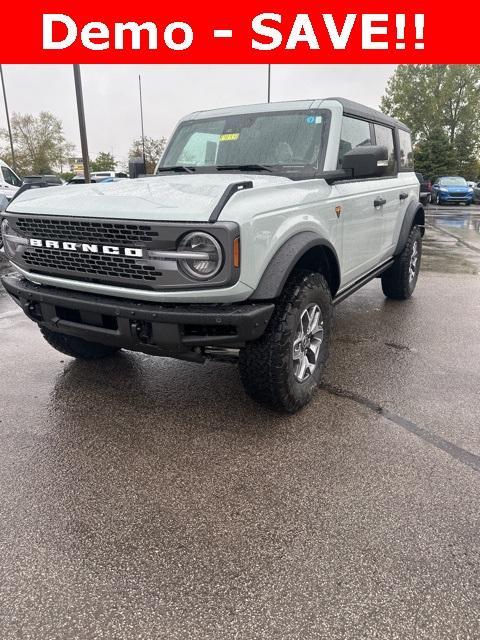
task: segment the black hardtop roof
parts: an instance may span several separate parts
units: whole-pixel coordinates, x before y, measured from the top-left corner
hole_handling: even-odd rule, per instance
[[[384,124],[391,127],[397,127],[410,133],[410,129],[403,123],[391,117],[386,115],[379,111],[356,102],[340,97],[332,97],[328,100],[336,100],[342,104],[345,114],[360,118],[365,118],[371,120],[380,124]]]

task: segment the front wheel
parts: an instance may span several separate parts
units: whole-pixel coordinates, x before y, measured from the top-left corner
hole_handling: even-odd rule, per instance
[[[333,316],[333,308],[330,290],[326,280],[322,274],[305,271],[297,271],[291,276],[287,283],[264,335],[258,340],[248,343],[240,352],[239,366],[242,382],[248,394],[256,401],[270,408],[290,414],[295,413],[309,402],[318,386],[327,357],[331,336]]]
[[[422,248],[422,236],[419,226],[413,226],[408,237],[406,244],[402,252],[396,257],[393,265],[381,275],[382,289],[385,296],[392,299],[403,300],[410,298],[416,286],[420,268]]]

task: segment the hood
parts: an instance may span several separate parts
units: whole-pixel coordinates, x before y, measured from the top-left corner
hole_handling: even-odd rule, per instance
[[[443,186],[440,188],[445,189],[449,192],[454,193],[461,193],[468,192],[471,188],[467,185],[448,185],[445,187]]]
[[[137,179],[126,179],[108,183],[57,186],[25,191],[9,205],[7,212],[29,214],[89,217],[167,221],[208,221],[209,217],[224,191],[231,182],[252,181],[255,189],[291,183],[290,179],[278,176],[229,173],[217,174],[193,174],[167,175]],[[240,197],[241,193],[233,197]]]

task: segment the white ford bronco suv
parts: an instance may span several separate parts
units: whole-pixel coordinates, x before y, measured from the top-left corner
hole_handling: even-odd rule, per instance
[[[396,299],[408,299],[415,288],[419,270],[425,218],[419,199],[419,184],[413,169],[411,138],[407,126],[365,106],[339,98],[227,108],[191,114],[180,121],[153,176],[102,184],[25,190],[9,204],[2,226],[6,252],[16,272],[2,277],[3,285],[54,348],[73,357],[91,359],[109,355],[122,348],[201,363],[210,358],[238,362],[244,387],[255,400],[272,408],[291,413],[305,406],[318,386],[332,336],[332,307],[375,277],[380,277],[385,296]]]

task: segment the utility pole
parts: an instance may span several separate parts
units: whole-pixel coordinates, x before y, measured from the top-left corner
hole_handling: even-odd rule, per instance
[[[267,102],[270,103],[271,99],[271,66],[272,65],[268,64],[268,72],[267,91]]]
[[[3,92],[7,124],[10,142],[12,161],[13,169],[17,172],[14,150],[12,134],[9,115],[8,105],[7,101],[5,85],[3,71],[3,67],[0,63],[0,73]]]
[[[77,105],[82,153],[85,183],[90,183],[90,177],[89,158],[87,137],[85,121],[85,116],[83,98],[82,83],[81,78],[80,65],[74,63],[73,67]]]
[[[140,73],[138,77],[139,85],[139,93],[140,109],[141,129],[142,145],[143,161],[146,168],[145,146],[144,125],[143,113],[142,88],[141,77]]]

